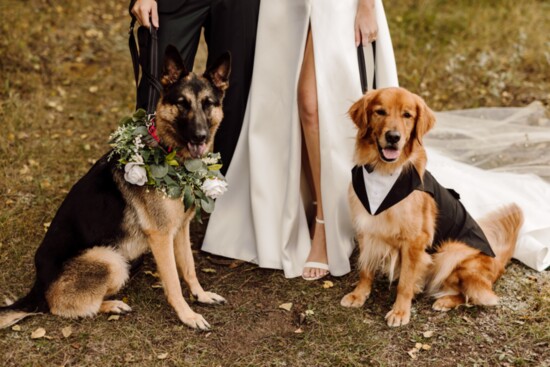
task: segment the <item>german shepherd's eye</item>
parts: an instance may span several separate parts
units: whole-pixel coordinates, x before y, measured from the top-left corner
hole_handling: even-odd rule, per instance
[[[203,109],[207,109],[211,107],[212,105],[213,107],[214,102],[209,98],[206,99],[202,101],[202,105]]]
[[[190,103],[186,98],[182,97],[178,99],[177,102],[178,107],[182,108],[186,110],[188,110],[191,108],[191,104]]]
[[[404,112],[403,117],[408,119],[409,118],[413,117],[412,116],[409,112]]]
[[[384,109],[376,109],[375,112],[377,115],[382,116],[386,116],[387,113],[386,112]]]

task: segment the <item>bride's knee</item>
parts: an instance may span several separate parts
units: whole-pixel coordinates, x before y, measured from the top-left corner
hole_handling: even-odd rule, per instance
[[[301,123],[305,129],[318,129],[318,107],[316,95],[307,90],[301,90],[298,94],[298,109],[300,117]]]

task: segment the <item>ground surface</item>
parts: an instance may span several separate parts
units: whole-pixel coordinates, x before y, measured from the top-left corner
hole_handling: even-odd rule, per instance
[[[323,283],[284,279],[283,273],[208,257],[196,248],[198,273],[205,288],[220,293],[230,301],[226,306],[206,307],[191,302],[193,308],[204,315],[214,328],[209,332],[196,332],[182,326],[164,299],[150,257],[120,295],[135,311],[116,320],[104,315],[92,319],[68,320],[46,315],[23,320],[17,329],[0,330],[0,359],[3,366],[105,366],[116,365],[157,366],[313,366],[405,365],[420,366],[550,366],[550,275],[537,273],[514,261],[495,289],[502,298],[499,306],[488,309],[463,307],[445,314],[432,312],[428,298],[418,297],[413,306],[412,324],[398,329],[387,328],[383,319],[395,296],[395,289],[381,278],[364,308],[349,311],[339,306],[339,299],[354,286],[356,272],[340,278],[328,278],[334,286],[323,289]],[[33,277],[33,254],[55,212],[70,186],[108,149],[107,138],[119,119],[133,109],[133,83],[126,39],[127,21],[124,2],[56,1],[3,1],[0,5],[2,15],[0,45],[0,116],[2,131],[0,153],[0,296],[20,296],[30,287]],[[544,1],[468,1],[405,0],[385,1],[402,85],[424,96],[435,110],[484,106],[523,106],[535,100],[550,103],[550,53],[548,45],[550,4]],[[200,245],[203,227],[194,226],[193,241]],[[31,340],[31,333],[42,326],[46,331],[45,337]],[[278,307],[285,303],[293,303],[289,312]],[[416,343],[426,346],[414,352]]]

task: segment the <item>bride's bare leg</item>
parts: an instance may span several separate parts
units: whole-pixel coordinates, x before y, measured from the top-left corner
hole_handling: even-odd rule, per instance
[[[311,32],[309,32],[301,71],[298,86],[298,106],[305,144],[307,149],[307,156],[311,173],[313,184],[312,190],[317,204],[316,216],[318,220],[316,222],[312,240],[311,249],[307,261],[316,262],[327,264],[328,260],[326,246],[325,230],[324,225],[318,222],[324,219],[320,185],[320,152],[319,129],[318,107],[313,47]],[[304,278],[315,278],[328,274],[327,270],[311,267],[305,267],[303,271]]]

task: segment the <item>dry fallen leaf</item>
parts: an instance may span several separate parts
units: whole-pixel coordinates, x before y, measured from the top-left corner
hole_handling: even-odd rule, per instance
[[[426,331],[422,334],[424,338],[431,338],[433,336],[434,332],[435,331],[430,330],[428,331]]]
[[[431,346],[427,344],[423,344],[422,347],[423,350],[427,350],[431,349]]]
[[[332,281],[325,280],[327,281],[324,281],[322,287],[326,289],[331,288],[335,285],[334,284]]]
[[[280,305],[279,304],[279,308],[286,310],[286,311],[290,311],[293,305],[292,303],[284,303]]]
[[[37,339],[42,338],[46,335],[46,331],[45,329],[40,327],[41,328],[38,328],[31,333],[31,339]]]
[[[168,353],[162,353],[157,355],[157,359],[162,360],[166,359],[168,357]]]
[[[420,349],[422,348],[422,343],[416,343],[415,346],[415,348],[419,350]]]
[[[299,334],[304,332],[302,328],[299,328],[295,330],[294,333],[295,333]]]
[[[417,355],[418,349],[414,348],[413,348],[407,352],[409,355],[413,360],[417,359]]]
[[[89,92],[92,93],[94,93],[98,92],[99,88],[96,86],[90,86],[89,88]]]
[[[10,328],[14,331],[21,331],[21,329],[20,325],[15,325]]]
[[[70,326],[66,326],[68,327],[64,327],[61,331],[64,338],[68,338],[71,334],[72,336],[72,327]]]
[[[163,288],[162,284],[160,283],[156,283],[152,285],[151,288],[155,288],[155,289],[159,288]]]
[[[201,271],[205,273],[216,273],[216,270],[211,268],[202,268]]]
[[[108,317],[108,321],[114,321],[119,320],[120,316],[118,315],[111,315]]]
[[[147,270],[143,272],[145,273],[143,274],[149,275],[155,278],[159,278],[160,277],[158,273],[156,272],[154,272]]]

